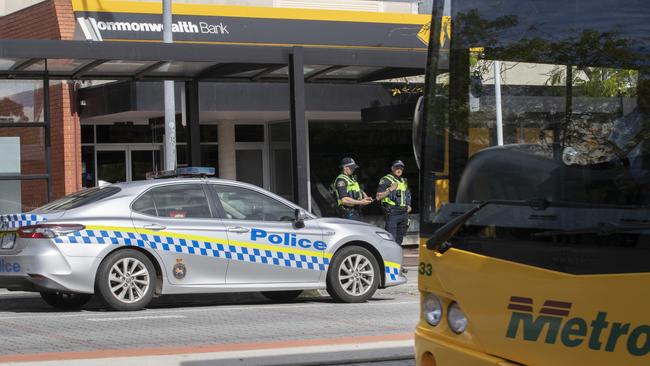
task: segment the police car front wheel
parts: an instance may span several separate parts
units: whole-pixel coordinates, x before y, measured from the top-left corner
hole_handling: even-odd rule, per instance
[[[147,256],[137,250],[126,249],[114,252],[107,256],[101,264],[98,270],[98,274],[96,284],[97,291],[108,306],[114,310],[120,310],[125,311],[138,310],[148,305],[153,296],[156,276],[155,268]]]
[[[77,309],[81,307],[87,303],[92,298],[92,294],[80,294],[60,292],[42,292],[40,294],[43,300],[49,305],[59,309]]]
[[[355,246],[350,246],[342,249],[336,253],[330,264],[327,279],[327,291],[335,300],[349,303],[362,302],[372,297],[378,287],[380,276],[379,267],[376,259],[372,253],[363,247]]]

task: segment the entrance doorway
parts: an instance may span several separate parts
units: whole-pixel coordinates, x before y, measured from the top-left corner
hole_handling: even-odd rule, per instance
[[[106,146],[96,145],[96,181],[103,181],[113,183],[123,182],[137,180],[144,180],[147,172],[155,171],[159,170],[163,167],[162,162],[161,146],[154,146],[150,145],[142,146],[135,146],[131,145],[127,146]]]
[[[292,173],[293,169],[291,146],[291,139],[290,122],[286,121],[273,122],[268,124],[269,136],[270,164],[271,190],[275,193],[289,200],[293,200],[293,177]]]

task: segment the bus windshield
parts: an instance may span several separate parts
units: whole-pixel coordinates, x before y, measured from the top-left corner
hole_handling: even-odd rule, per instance
[[[456,248],[545,268],[577,274],[643,272],[650,270],[650,67],[650,9],[645,1],[581,0],[449,0],[437,1],[433,32],[440,35],[439,43],[430,48],[422,152],[422,188],[421,231],[429,235],[453,218],[475,207],[477,202],[498,201],[479,210],[451,240]],[[507,200],[547,204],[507,204]]]

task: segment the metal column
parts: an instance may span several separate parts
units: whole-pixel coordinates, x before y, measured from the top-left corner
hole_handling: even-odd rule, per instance
[[[292,160],[293,168],[293,178],[294,198],[297,204],[311,211],[310,188],[310,169],[309,164],[308,127],[305,112],[304,58],[303,47],[293,47],[291,51],[289,62],[290,103]]]
[[[52,201],[53,195],[52,169],[51,156],[51,122],[50,99],[50,86],[49,71],[47,65],[47,61],[45,61],[45,75],[43,78],[43,112],[45,125],[44,132],[45,154],[47,181],[47,190],[48,202]]]
[[[201,166],[200,134],[199,105],[199,81],[195,79],[185,82],[185,104],[187,120],[188,136],[188,146],[190,155],[189,164],[191,166]]]

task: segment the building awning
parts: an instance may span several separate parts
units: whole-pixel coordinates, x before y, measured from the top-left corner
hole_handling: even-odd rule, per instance
[[[267,46],[212,44],[176,44],[133,42],[104,42],[53,40],[0,40],[0,78],[39,78],[46,75],[53,79],[170,80],[288,82],[288,65],[293,46]],[[413,50],[317,47],[299,47],[303,48],[305,82],[361,83],[423,74],[426,61],[426,52]]]

